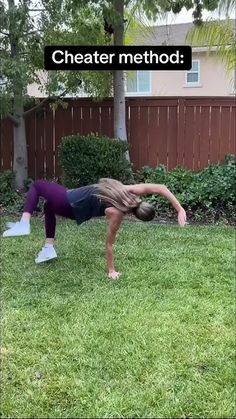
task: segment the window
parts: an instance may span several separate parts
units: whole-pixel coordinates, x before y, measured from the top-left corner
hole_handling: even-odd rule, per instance
[[[200,83],[200,60],[193,60],[192,62],[192,66],[191,70],[187,71],[186,74],[186,85],[192,86],[193,85],[199,85]]]
[[[135,94],[140,93],[138,94],[150,93],[150,71],[129,71],[127,73],[126,88],[126,92],[130,94]]]

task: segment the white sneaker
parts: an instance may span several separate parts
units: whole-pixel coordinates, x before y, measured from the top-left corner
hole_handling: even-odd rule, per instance
[[[40,263],[51,260],[52,259],[57,257],[56,251],[55,250],[53,246],[48,246],[50,247],[43,247],[41,251],[39,253],[35,261],[37,264]]]
[[[30,224],[28,223],[17,222],[15,223],[7,223],[7,225],[9,228],[8,230],[4,231],[3,236],[4,237],[20,236],[29,235],[30,233]]]
[[[14,226],[18,223],[20,222],[15,223],[17,222],[13,223],[15,222],[7,222],[6,225],[8,229],[12,228]]]

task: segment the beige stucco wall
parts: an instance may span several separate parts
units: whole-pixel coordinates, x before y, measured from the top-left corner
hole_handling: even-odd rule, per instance
[[[200,60],[200,85],[192,87],[187,86],[185,81],[186,73],[185,71],[152,71],[151,76],[151,95],[156,96],[156,95],[161,96],[227,96],[233,93],[233,84],[231,78],[233,75],[227,76],[225,70],[224,64],[214,56],[210,56],[206,52],[201,53],[193,53],[192,60]]]
[[[45,95],[43,87],[47,82],[47,72],[45,71],[39,71],[38,70],[37,75],[39,79],[39,83],[33,83],[28,86],[27,93],[29,96],[38,97],[44,97]]]
[[[40,83],[33,83],[28,86],[27,90],[27,94],[30,96],[37,98],[44,98],[46,95],[44,87],[45,86],[47,82],[48,74],[46,71],[38,71],[37,73]],[[79,97],[85,97],[87,96],[83,91],[79,91]],[[63,97],[70,97],[70,95],[66,95]]]
[[[151,90],[148,94],[144,92],[144,96],[150,95],[151,96],[227,96],[233,94],[233,84],[232,79],[233,75],[226,75],[224,64],[214,56],[209,56],[206,52],[196,53],[193,52],[193,60],[196,59],[200,60],[200,85],[193,87],[186,86],[185,79],[185,71],[151,71]],[[40,90],[38,84],[34,83],[28,87],[28,95],[36,97],[44,97],[44,94]],[[38,73],[43,86],[47,79],[47,73],[43,71]],[[80,96],[86,96],[81,91]],[[133,94],[129,94],[129,96],[133,96]],[[141,95],[139,92],[137,96]]]

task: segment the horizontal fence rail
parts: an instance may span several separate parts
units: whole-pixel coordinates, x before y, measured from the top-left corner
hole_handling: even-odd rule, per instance
[[[128,140],[130,145],[131,160],[135,169],[147,165],[153,168],[160,164],[165,165],[169,171],[178,165],[193,170],[198,170],[205,167],[210,163],[218,164],[222,162],[227,154],[236,154],[235,142],[236,104],[234,98],[189,97],[174,98],[160,97],[135,97],[126,99],[126,119]],[[107,99],[98,103],[86,98],[76,100],[66,99],[67,107],[63,108],[51,109],[49,102],[41,108],[29,114],[26,118],[26,130],[28,153],[28,168],[29,176],[35,179],[42,178],[58,178],[61,174],[61,169],[58,159],[58,148],[62,137],[75,134],[86,135],[91,133],[113,137],[113,99]],[[12,169],[13,161],[13,123],[7,118],[1,118],[0,133],[0,171]]]

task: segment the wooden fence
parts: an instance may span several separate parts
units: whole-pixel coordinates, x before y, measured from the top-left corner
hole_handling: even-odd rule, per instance
[[[236,103],[234,98],[187,97],[175,98],[160,97],[126,98],[127,131],[132,163],[136,169],[146,165],[153,167],[163,163],[169,170],[179,165],[194,170],[206,167],[209,162],[214,163],[221,163],[228,153],[236,154],[235,135]],[[55,111],[47,104],[44,108],[30,114],[26,119],[29,176],[33,178],[57,178],[61,172],[58,160],[58,146],[62,136],[80,133],[82,136],[91,133],[103,134],[113,138],[113,99],[107,99],[100,103],[94,103],[90,99],[85,98],[77,100],[69,100],[67,109],[59,108]],[[0,135],[0,172],[12,168],[13,146],[13,125],[8,119],[1,119]]]

